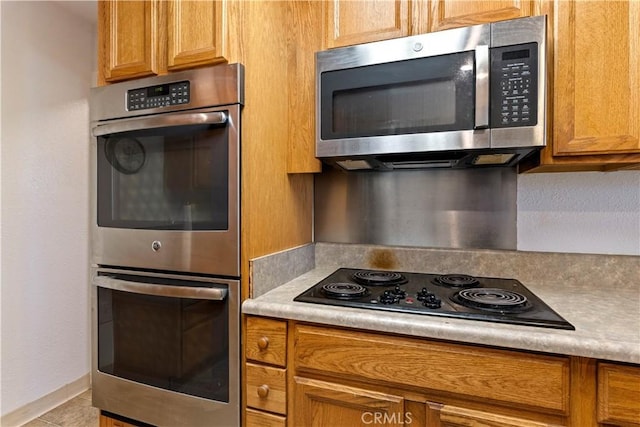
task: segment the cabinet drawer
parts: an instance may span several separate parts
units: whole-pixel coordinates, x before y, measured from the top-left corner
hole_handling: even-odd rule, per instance
[[[598,365],[598,421],[608,423],[631,423],[640,425],[640,367],[636,367],[603,363]]]
[[[248,408],[245,412],[245,427],[286,427],[286,418],[281,416],[275,415],[254,410]]]
[[[246,398],[247,406],[281,414],[286,414],[286,370],[272,367],[256,365],[247,362],[246,367]]]
[[[566,414],[568,409],[569,383],[569,358],[550,356],[456,344],[436,342],[421,339],[386,336],[378,334],[321,328],[305,325],[295,325],[295,372],[334,373],[358,380],[366,380],[458,394],[478,399],[485,399],[517,405],[526,408],[541,408],[551,413]]]
[[[248,360],[271,364],[283,367],[286,365],[287,322],[283,321],[250,316],[246,318],[246,344],[245,349],[247,361]]]

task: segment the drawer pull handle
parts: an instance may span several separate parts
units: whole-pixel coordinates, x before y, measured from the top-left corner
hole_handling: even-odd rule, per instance
[[[257,343],[260,350],[265,350],[268,348],[269,344],[269,339],[265,336],[264,336],[260,338]]]
[[[260,386],[257,389],[257,393],[260,398],[265,398],[267,397],[269,393],[269,389],[268,385],[265,384]]]

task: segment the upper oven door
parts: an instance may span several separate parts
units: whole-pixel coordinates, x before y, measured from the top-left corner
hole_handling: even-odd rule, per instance
[[[328,157],[466,149],[480,149],[489,147],[489,69],[490,25],[487,24],[319,52],[316,57],[317,101],[317,138],[316,153],[318,157]]]
[[[156,270],[214,274],[237,277],[239,272],[239,106],[235,105],[101,122],[92,128],[95,139],[95,228],[93,238],[93,263],[99,265],[131,267]]]

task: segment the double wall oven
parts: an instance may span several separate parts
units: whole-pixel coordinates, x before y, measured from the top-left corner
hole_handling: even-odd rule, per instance
[[[90,103],[92,135],[93,190],[92,268],[92,390],[94,406],[108,412],[154,425],[238,425],[240,417],[239,357],[240,255],[240,113],[243,102],[243,67],[239,64],[228,64],[120,83],[92,89]]]

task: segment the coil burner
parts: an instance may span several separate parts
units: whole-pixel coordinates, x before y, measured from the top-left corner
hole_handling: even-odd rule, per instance
[[[452,297],[453,301],[465,306],[483,310],[506,312],[520,312],[525,311],[531,308],[527,298],[523,295],[512,291],[495,288],[475,288],[473,289],[465,289],[458,292]]]
[[[368,295],[368,290],[363,286],[357,284],[347,283],[330,283],[322,286],[321,291],[327,298],[348,300],[355,299]]]
[[[407,282],[407,280],[405,276],[397,272],[385,271],[379,271],[361,270],[353,274],[352,279],[361,285],[370,286],[389,286],[403,284]]]
[[[440,275],[433,279],[433,281],[435,284],[447,287],[461,288],[465,288],[474,287],[479,285],[479,280],[472,276],[461,274],[447,274],[445,275]]]

